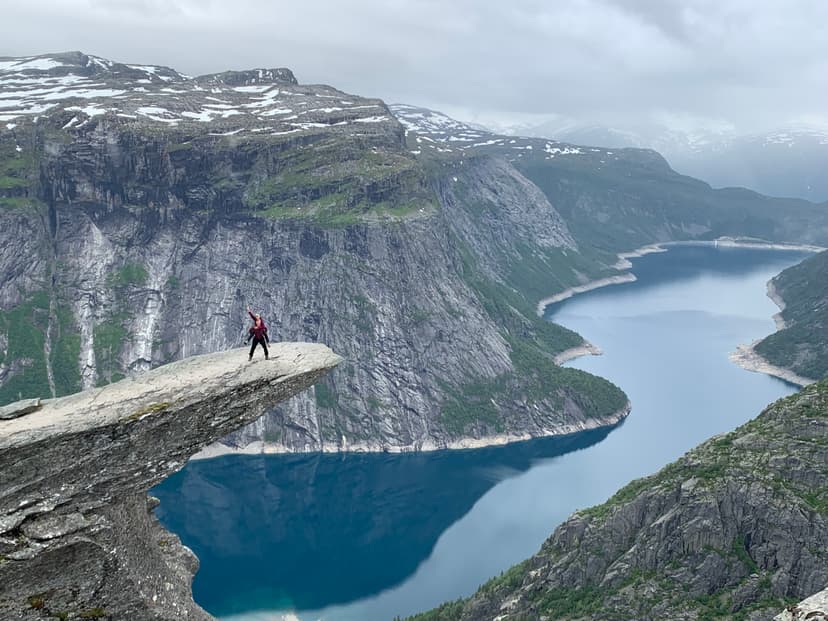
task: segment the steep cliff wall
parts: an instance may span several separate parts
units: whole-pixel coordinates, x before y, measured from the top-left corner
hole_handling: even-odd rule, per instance
[[[240,343],[246,332],[246,303],[263,313],[275,338],[327,342],[348,360],[311,394],[295,399],[228,441],[240,445],[263,441],[276,450],[415,449],[503,441],[612,424],[626,413],[623,393],[607,382],[551,363],[553,354],[582,342],[574,333],[536,320],[532,286],[562,288],[605,268],[599,257],[580,253],[566,226],[548,200],[510,165],[486,158],[421,162],[405,149],[402,127],[379,102],[257,74],[207,76],[194,81],[170,77],[181,94],[169,95],[170,81],[135,88],[113,67],[94,75],[125,91],[129,99],[102,98],[100,114],[66,105],[37,120],[21,117],[0,138],[8,151],[15,196],[7,192],[0,218],[4,242],[21,235],[27,245],[0,256],[2,315],[0,319],[0,397],[5,401],[50,390],[57,394],[114,381],[128,373],[194,354],[222,350]],[[195,113],[234,112],[208,121],[190,118]],[[288,104],[295,115],[281,117]]]
[[[826,587],[828,578],[828,383],[821,381],[768,407],[759,417],[732,432],[711,439],[654,475],[631,483],[602,505],[578,512],[561,525],[544,544],[538,554],[483,586],[473,597],[415,617],[421,621],[429,619],[597,619],[678,620],[731,619],[770,620],[784,608]]]
[[[39,410],[16,419],[0,421],[0,619],[93,618],[144,620],[212,618],[191,601],[191,580],[199,562],[177,537],[164,530],[151,514],[155,504],[145,491],[182,467],[196,451],[263,414],[267,407],[305,390],[342,360],[326,347],[318,344],[284,343],[273,348],[278,360],[247,362],[244,350],[194,357],[103,387],[44,402]]]

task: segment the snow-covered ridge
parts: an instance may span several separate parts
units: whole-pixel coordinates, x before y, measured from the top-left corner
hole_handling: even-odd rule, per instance
[[[460,153],[468,151],[494,150],[512,160],[531,155],[549,160],[556,157],[592,154],[601,154],[613,156],[613,152],[600,149],[587,149],[573,145],[552,140],[501,135],[454,119],[442,113],[429,109],[403,104],[392,104],[388,107],[406,129],[410,139],[416,143],[416,148],[411,151],[417,156],[426,151],[441,153]]]
[[[124,122],[149,123],[171,127],[196,127],[210,124],[209,133],[213,135],[235,135],[241,133],[284,135],[332,127],[351,126],[361,133],[369,133],[376,124],[396,122],[382,102],[350,96],[327,86],[299,86],[289,69],[258,69],[228,72],[192,78],[165,67],[151,65],[123,64],[76,52],[31,57],[0,58],[0,131],[11,131],[23,124],[38,121],[41,117],[59,118],[62,129],[78,132],[93,120],[109,117]]]

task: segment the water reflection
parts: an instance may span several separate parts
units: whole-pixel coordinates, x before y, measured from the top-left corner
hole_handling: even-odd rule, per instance
[[[410,576],[431,553],[439,536],[463,515],[494,485],[543,461],[590,446],[604,439],[611,431],[605,428],[576,435],[478,450],[395,455],[388,454],[252,456],[229,456],[191,463],[152,492],[163,501],[157,512],[162,522],[196,552],[202,563],[194,584],[194,599],[216,616],[264,608],[312,610],[354,600],[386,590]]]
[[[803,253],[682,247],[633,261],[638,282],[589,292],[551,308],[547,314],[603,348],[604,356],[581,358],[569,364],[612,380],[629,394],[634,410],[623,426],[607,436],[607,431],[473,451],[396,455],[228,457],[192,464],[158,488],[162,521],[196,551],[203,563],[194,583],[195,600],[213,613],[240,621],[271,621],[284,618],[306,621],[386,621],[433,607],[447,600],[470,594],[487,579],[537,551],[543,540],[575,509],[601,502],[630,480],[651,473],[711,435],[729,430],[755,416],[768,403],[792,390],[774,378],[743,371],[728,360],[729,351],[772,330],[775,307],[765,294],[766,280],[803,257]]]

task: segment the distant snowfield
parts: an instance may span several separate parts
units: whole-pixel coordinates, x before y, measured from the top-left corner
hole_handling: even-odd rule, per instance
[[[260,135],[269,133],[276,136],[354,124],[396,123],[384,105],[349,96],[330,87],[295,85],[283,79],[281,70],[252,70],[246,78],[255,83],[230,86],[215,76],[187,77],[168,68],[148,65],[121,65],[95,56],[61,55],[47,56],[0,59],[0,131],[13,131],[24,121],[36,122],[39,116],[70,113],[62,125],[63,129],[75,131],[84,127],[90,119],[107,115],[138,122],[162,124],[169,127],[192,124],[213,124],[217,126],[209,135],[230,136],[250,131]]]
[[[411,151],[415,155],[423,154],[423,148],[439,153],[458,152],[499,147],[511,149],[515,158],[520,158],[536,149],[542,149],[547,160],[563,156],[585,155],[586,151],[573,145],[531,137],[520,137],[504,136],[469,125],[436,111],[405,104],[393,104],[388,107],[403,125],[407,132],[415,135],[415,141],[422,147]],[[612,153],[601,149],[595,149],[591,151],[612,155]]]

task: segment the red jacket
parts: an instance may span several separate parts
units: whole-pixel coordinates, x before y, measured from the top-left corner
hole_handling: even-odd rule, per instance
[[[259,340],[269,341],[267,333],[267,328],[263,320],[260,320],[259,326],[255,326],[255,322],[256,316],[251,312],[249,312],[250,317],[254,320],[254,325],[250,327],[249,332],[249,337]]]

